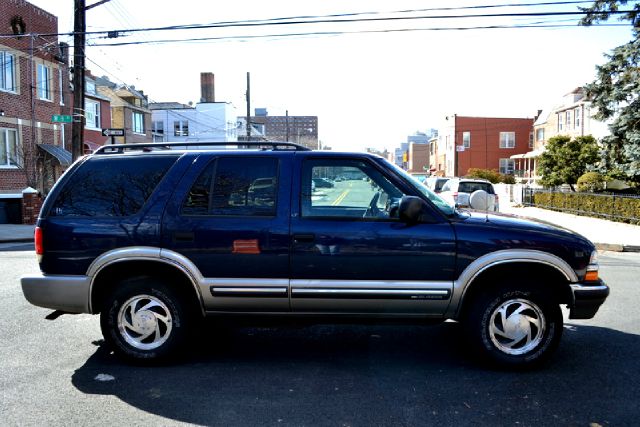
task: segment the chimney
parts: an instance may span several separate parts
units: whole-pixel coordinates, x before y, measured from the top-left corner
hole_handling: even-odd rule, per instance
[[[211,103],[215,102],[215,95],[214,74],[209,72],[201,72],[201,102],[206,103]]]

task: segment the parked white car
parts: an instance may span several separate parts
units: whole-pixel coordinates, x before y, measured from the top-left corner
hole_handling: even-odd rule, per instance
[[[499,198],[492,184],[487,180],[467,178],[451,178],[443,186],[439,195],[452,205],[496,212],[499,211]],[[473,199],[477,199],[481,203],[471,206],[470,200],[475,192]]]

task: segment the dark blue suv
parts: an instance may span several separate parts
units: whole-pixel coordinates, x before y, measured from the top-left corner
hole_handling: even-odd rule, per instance
[[[24,295],[32,304],[72,313],[100,313],[102,330],[107,343],[119,354],[130,359],[162,359],[176,352],[202,316],[257,315],[324,318],[399,318],[420,321],[453,319],[463,323],[470,345],[487,360],[506,366],[528,367],[546,360],[560,341],[563,319],[560,304],[567,304],[571,318],[592,318],[610,291],[599,278],[595,246],[584,237],[551,225],[503,215],[456,210],[400,169],[371,154],[310,151],[290,143],[244,143],[236,149],[198,142],[196,147],[149,144],[108,146],[74,164],[62,177],[44,202],[36,230],[36,248],[42,275],[21,278]]]

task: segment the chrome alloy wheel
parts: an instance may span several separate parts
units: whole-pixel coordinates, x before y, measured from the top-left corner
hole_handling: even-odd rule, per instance
[[[546,321],[541,309],[531,301],[523,299],[512,299],[503,302],[499,306],[495,308],[490,317],[489,330],[490,339],[499,350],[509,355],[521,355],[530,351],[538,346],[542,340],[545,332]]]
[[[124,303],[120,309],[117,318],[118,328],[123,339],[129,344],[139,350],[152,350],[156,349],[166,342],[170,335],[172,330],[172,317],[169,308],[160,300],[154,296],[146,295],[138,295],[131,298]]]

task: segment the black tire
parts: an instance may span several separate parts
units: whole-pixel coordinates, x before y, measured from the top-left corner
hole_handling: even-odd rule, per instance
[[[101,312],[100,322],[103,335],[107,344],[114,350],[117,355],[129,361],[146,362],[165,361],[177,355],[179,350],[186,341],[188,329],[193,313],[189,313],[188,306],[184,297],[156,278],[144,277],[136,277],[123,280],[115,286],[114,290],[107,298]]]
[[[500,289],[476,297],[463,321],[470,343],[483,360],[502,368],[525,369],[536,367],[547,361],[557,347],[561,338],[563,327],[563,316],[559,305],[548,294],[525,290]]]

